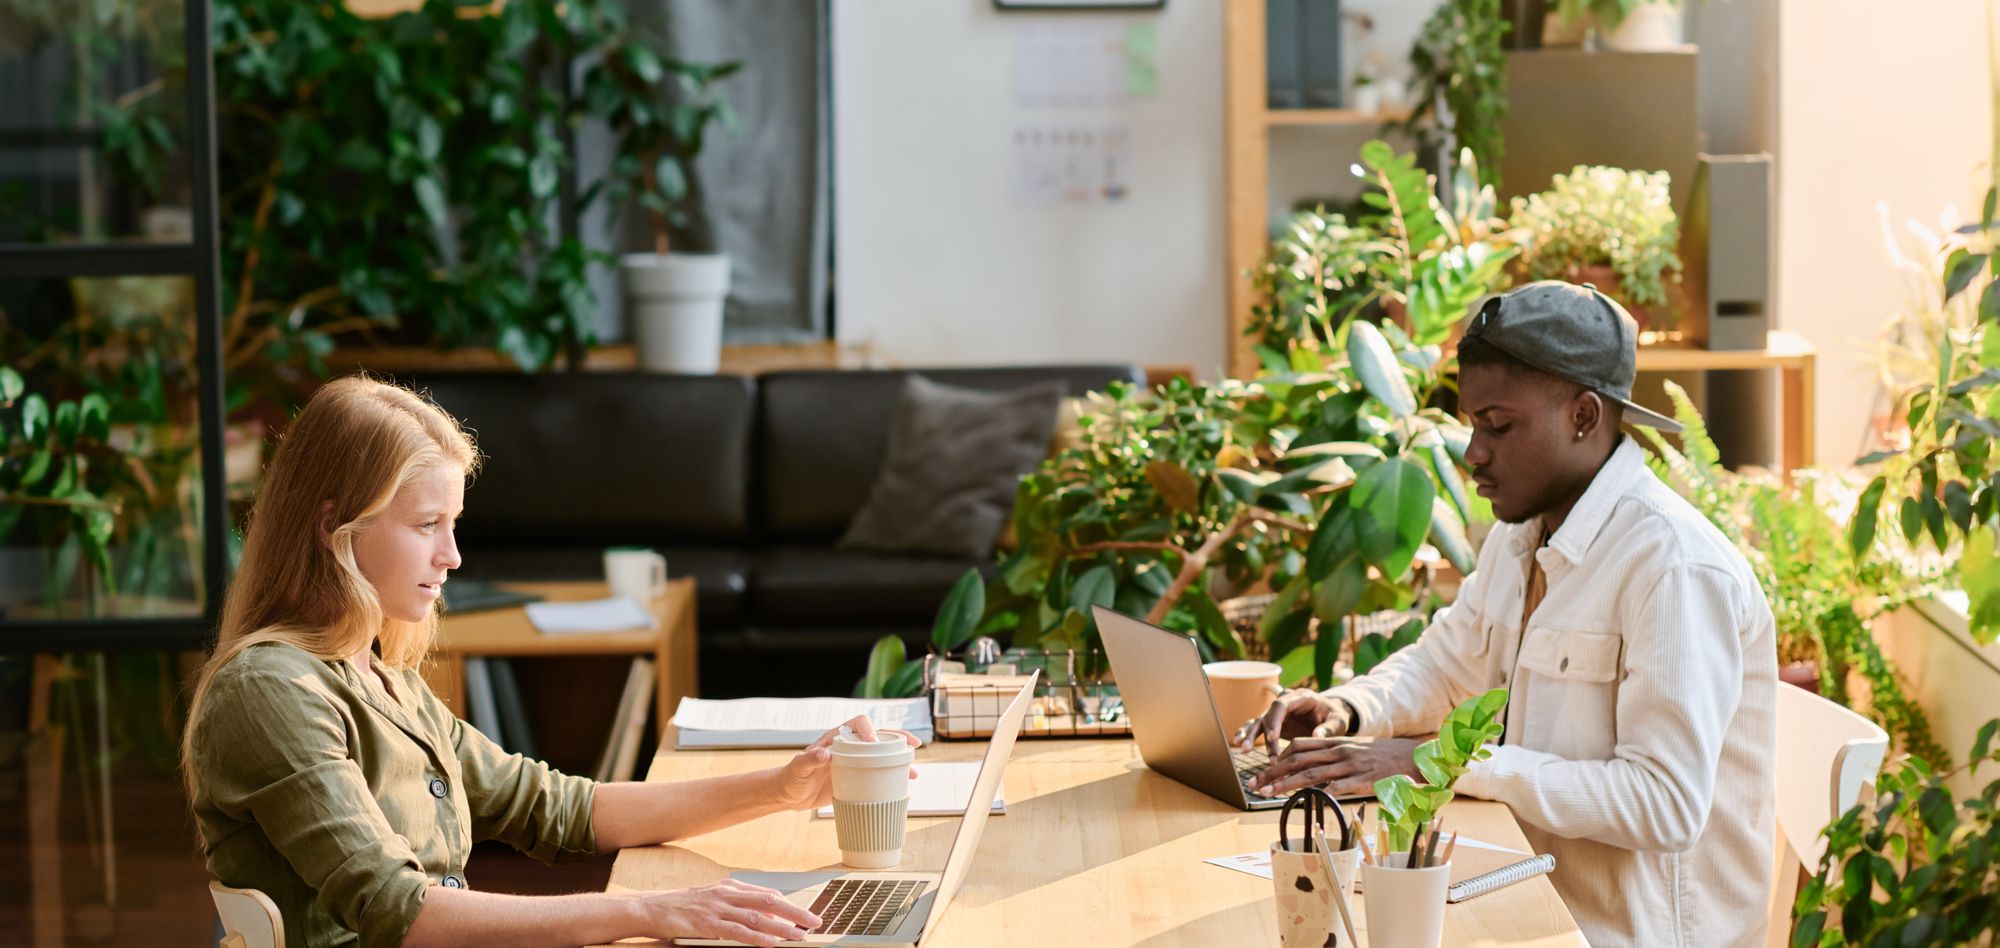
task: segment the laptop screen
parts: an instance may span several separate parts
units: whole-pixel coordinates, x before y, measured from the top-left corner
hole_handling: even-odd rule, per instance
[[[989,817],[993,801],[999,790],[1006,765],[1032,699],[1040,672],[1036,670],[999,717],[982,763],[968,807],[951,845],[939,885],[939,894],[929,917],[931,921],[941,918],[969,870],[980,836]]]

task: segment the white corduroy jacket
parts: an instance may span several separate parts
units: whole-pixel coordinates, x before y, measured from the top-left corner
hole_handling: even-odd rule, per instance
[[[1490,535],[1457,600],[1419,638],[1368,674],[1329,691],[1359,711],[1358,735],[1391,736],[1431,733],[1456,702],[1499,685],[1511,688],[1504,735],[1490,759],[1472,764],[1455,790],[1510,805],[1535,850],[1556,855],[1554,885],[1594,946],[1752,946],[1764,943],[1774,829],[1775,635],[1772,615],[1749,565],[1718,530],[1646,468],[1643,451],[1628,437],[1614,452],[1556,533],[1537,551],[1540,525],[1500,525]],[[1529,555],[1537,556],[1546,578],[1546,594],[1524,632],[1522,614]]]

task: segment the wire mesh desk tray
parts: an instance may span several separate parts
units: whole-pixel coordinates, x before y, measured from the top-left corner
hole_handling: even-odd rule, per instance
[[[1039,669],[1042,673],[1021,731],[1022,738],[1123,737],[1131,735],[1130,721],[1101,651],[1085,652],[1010,649],[988,672],[1012,665],[1011,674],[968,674],[947,670],[951,666],[932,656],[926,661],[925,680],[930,697],[934,731],[938,737],[948,739],[990,738],[999,717],[1030,672]],[[1096,675],[1089,674],[1084,670],[1100,670]]]

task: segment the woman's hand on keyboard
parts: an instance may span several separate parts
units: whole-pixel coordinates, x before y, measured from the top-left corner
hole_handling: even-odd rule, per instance
[[[821,924],[821,920],[806,909],[792,903],[776,890],[727,879],[712,885],[679,890],[644,893],[638,896],[645,919],[645,934],[665,940],[673,938],[692,938],[729,940],[767,948],[787,940],[797,940]]]

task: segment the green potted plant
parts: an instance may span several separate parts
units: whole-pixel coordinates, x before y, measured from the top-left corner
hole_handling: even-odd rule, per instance
[[[626,23],[614,5],[602,8],[616,36],[583,79],[582,99],[589,114],[605,122],[617,137],[616,155],[602,194],[614,203],[634,203],[644,212],[653,249],[621,256],[619,263],[626,308],[643,368],[656,372],[714,373],[719,367],[725,299],[730,285],[730,257],[721,253],[693,253],[670,250],[670,230],[687,223],[692,168],[711,122],[734,128],[733,112],[715,93],[714,84],[738,70],[740,63],[697,64],[662,56],[656,45]],[[662,85],[670,80],[678,85],[679,96],[665,95]]]
[[[1502,17],[1500,0],[1448,0],[1425,23],[1409,54],[1416,89],[1411,114],[1400,126],[1404,131],[1421,136],[1428,146],[1431,128],[1442,134],[1442,159],[1466,150],[1476,157],[1479,183],[1496,187],[1504,149],[1502,126],[1507,114],[1506,65],[1502,42],[1510,24]]]
[[[1452,788],[1471,762],[1492,756],[1487,744],[1499,738],[1508,691],[1501,687],[1464,701],[1441,721],[1436,738],[1417,746],[1412,757],[1425,782],[1420,783],[1401,773],[1377,781],[1373,787],[1380,804],[1378,821],[1385,837],[1361,868],[1363,892],[1370,921],[1370,943],[1381,945],[1437,945],[1441,935],[1453,839],[1438,830],[1441,811],[1454,797]]]
[[[1679,228],[1669,192],[1669,176],[1663,172],[1639,172],[1601,166],[1578,166],[1569,173],[1555,175],[1548,190],[1513,199],[1510,225],[1526,232],[1529,241],[1519,260],[1523,280],[1560,279],[1593,285],[1624,304],[1644,329],[1671,330],[1675,316],[1667,286],[1678,283],[1682,264],[1678,254]]]
[[[1416,562],[1426,544],[1464,572],[1475,562],[1465,526],[1491,515],[1463,483],[1466,426],[1431,403],[1453,380],[1441,345],[1470,304],[1497,282],[1511,246],[1489,243],[1484,218],[1458,218],[1437,195],[1431,177],[1378,141],[1362,153],[1379,180],[1367,266],[1380,276],[1372,292],[1401,306],[1402,319],[1376,325],[1347,308],[1307,303],[1284,350],[1266,353],[1267,370],[1252,380],[1197,384],[1179,378],[1152,391],[1117,385],[1086,400],[1076,441],[1019,482],[1013,520],[1015,543],[986,592],[979,631],[1011,630],[1014,645],[1087,651],[1096,645],[1090,606],[1103,605],[1196,635],[1211,655],[1240,656],[1247,646],[1218,604],[1218,593],[1257,587],[1274,591],[1255,633],[1263,651],[1284,668],[1284,681],[1331,684],[1349,616],[1430,607]],[[1467,166],[1453,183],[1460,207],[1490,207],[1490,195]]]
[[[1555,0],[1551,18],[1565,37],[1575,37],[1577,43],[1592,25],[1596,28],[1600,41],[1609,49],[1622,52],[1653,52],[1674,49],[1682,43],[1681,19],[1683,3],[1679,0]]]
[[[1990,945],[2000,926],[2000,832],[2000,780],[1990,781],[1977,795],[1956,800],[1945,782],[1962,772],[1974,776],[1982,763],[2000,762],[2000,753],[1992,747],[2000,719],[1987,721],[1978,731],[1966,764],[1940,773],[1920,757],[1910,757],[1877,780],[1875,799],[1857,804],[1825,829],[1827,845],[1816,874],[1801,890],[1794,905],[1793,946],[1884,945]]]

